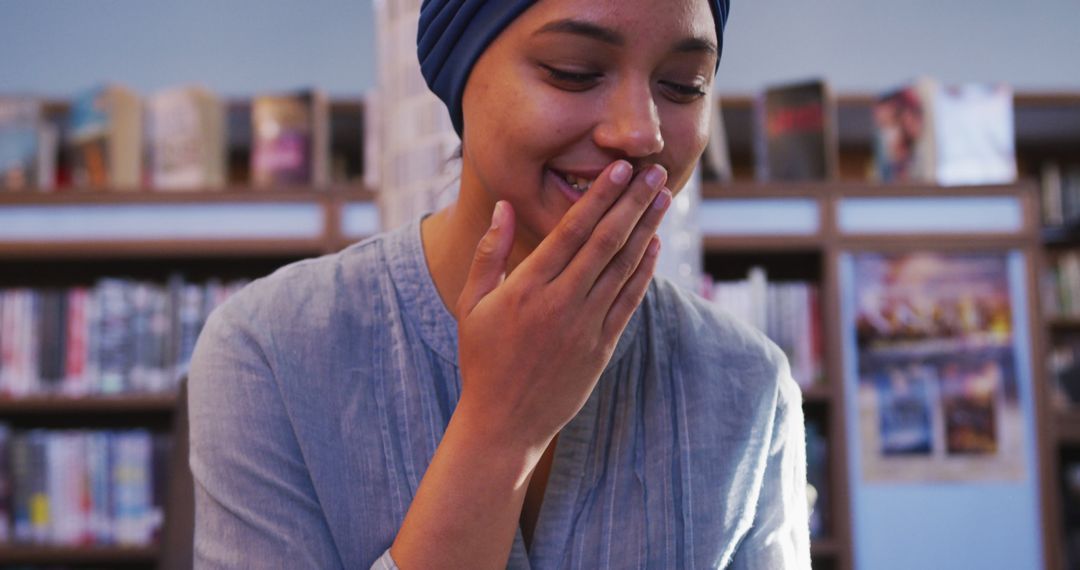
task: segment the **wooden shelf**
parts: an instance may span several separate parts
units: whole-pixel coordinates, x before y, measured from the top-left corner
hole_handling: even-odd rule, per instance
[[[842,555],[844,547],[839,541],[829,538],[811,539],[811,556],[817,558],[835,558]]]
[[[360,184],[258,190],[242,187],[192,192],[158,192],[145,189],[130,192],[65,190],[54,194],[29,192],[0,194],[0,260],[47,260],[96,258],[156,258],[307,257],[332,252],[377,230],[377,215],[361,216],[361,223],[346,223],[349,210],[357,204],[374,206],[375,194]]]
[[[829,404],[832,399],[832,390],[830,386],[824,383],[818,383],[808,388],[804,388],[802,392],[804,404]]]
[[[1054,417],[1054,422],[1053,431],[1059,445],[1067,445],[1076,446],[1080,445],[1080,410],[1074,410],[1070,411],[1058,411]]]
[[[184,191],[159,191],[141,187],[130,191],[65,188],[58,191],[40,192],[32,191],[0,193],[0,206],[17,205],[82,205],[105,204],[178,204],[185,203],[208,204],[227,202],[263,203],[298,202],[320,202],[330,198],[345,196],[355,199],[374,200],[374,192],[362,185],[330,185],[323,187],[302,186],[260,189],[244,186],[232,186],[220,189],[208,189]]]
[[[1021,179],[1012,184],[949,186],[945,187],[931,184],[883,183],[867,180],[856,180],[844,179],[824,181],[792,182],[762,182],[738,179],[729,183],[705,183],[702,187],[702,198],[707,199],[748,198],[787,198],[796,197],[819,198],[830,196],[934,197],[1014,195],[1018,186],[1038,186],[1035,180]]]
[[[66,412],[81,414],[116,414],[171,413],[176,406],[176,395],[172,392],[163,394],[149,394],[75,397],[37,396],[21,398],[0,398],[0,416],[33,415],[38,414]]]
[[[34,564],[133,563],[154,563],[159,555],[159,548],[155,546],[143,547],[76,547],[42,546],[0,545],[0,561],[6,564]]]
[[[1046,317],[1045,322],[1052,332],[1080,332],[1080,317],[1067,317]]]

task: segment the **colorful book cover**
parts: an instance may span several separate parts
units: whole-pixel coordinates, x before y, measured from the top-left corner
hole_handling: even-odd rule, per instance
[[[877,374],[876,383],[880,429],[881,453],[886,456],[919,454],[926,455],[931,454],[932,444],[932,427],[929,380],[924,371],[914,366],[913,369],[903,370],[894,368]]]
[[[30,98],[0,98],[0,191],[13,191],[30,189],[39,185],[39,139],[43,123],[41,102]]]
[[[1012,91],[1008,86],[999,84],[967,84],[946,86],[931,78],[922,78],[878,98],[873,110],[875,129],[875,152],[879,178],[884,182],[955,185],[1005,184],[1014,182],[1017,175]]]
[[[79,187],[102,188],[106,187],[110,184],[109,169],[110,162],[109,133],[109,108],[106,90],[103,86],[83,93],[73,99],[69,112],[68,139],[73,183]]]
[[[120,85],[107,85],[89,90],[75,97],[69,110],[66,143],[72,183],[76,187],[100,190],[134,191],[140,188],[142,183],[142,122],[143,110],[138,95]]]
[[[920,80],[914,83],[885,94],[874,104],[873,113],[876,128],[875,135],[875,152],[879,178],[884,182],[934,182],[934,147],[932,110],[931,106],[933,86],[928,80]]]
[[[943,411],[945,430],[946,451],[950,454],[995,454],[998,450],[997,416],[998,398],[1002,393],[1003,373],[1001,365],[991,360],[982,362],[975,366],[965,366],[957,362],[950,362],[943,366],[941,374]]]
[[[257,97],[252,106],[252,125],[254,138],[251,156],[251,168],[253,183],[258,187],[317,185],[325,182],[325,164],[328,159],[327,149],[326,108],[324,99],[318,92],[306,91],[292,95]]]
[[[1015,182],[1017,176],[1013,100],[1012,90],[1006,84],[970,84],[944,86],[937,90],[934,105],[937,159],[936,179],[939,184],[948,185],[1008,184]]]
[[[155,190],[198,190],[221,187],[224,183],[225,142],[224,137],[224,109],[219,100],[206,90],[198,87],[184,87],[167,90],[150,97],[146,103],[148,154],[151,184]]]
[[[758,178],[765,181],[793,181],[826,180],[835,176],[838,150],[836,136],[835,106],[828,86],[824,81],[817,80],[774,87],[767,90],[759,102],[758,115]]]

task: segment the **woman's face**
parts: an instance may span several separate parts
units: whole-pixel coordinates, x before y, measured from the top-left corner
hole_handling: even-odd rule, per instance
[[[525,11],[487,49],[474,66],[463,96],[464,135],[463,144],[462,198],[489,213],[496,200],[507,199],[514,207],[518,222],[518,239],[533,248],[552,230],[580,193],[564,182],[567,177],[591,182],[614,160],[625,159],[635,166],[635,173],[655,162],[669,171],[668,187],[677,192],[688,180],[707,143],[711,89],[717,56],[715,23],[707,0],[541,0]]]

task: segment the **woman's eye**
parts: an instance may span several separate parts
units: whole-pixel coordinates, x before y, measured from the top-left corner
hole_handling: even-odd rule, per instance
[[[564,87],[573,90],[586,90],[603,77],[603,73],[589,72],[578,72],[565,70],[545,65],[541,65],[551,80],[562,83]],[[673,94],[673,98],[679,102],[690,102],[708,94],[699,86],[681,84],[672,82],[662,81],[661,85]]]
[[[544,65],[542,67],[547,73],[551,79],[555,81],[573,85],[579,88],[587,87],[602,77],[601,73],[576,72],[564,70]]]
[[[661,84],[673,92],[679,99],[683,99],[690,101],[708,95],[700,86],[685,85],[677,83],[667,82],[661,82]]]

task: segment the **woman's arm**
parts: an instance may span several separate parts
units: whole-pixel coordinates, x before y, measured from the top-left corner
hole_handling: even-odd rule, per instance
[[[538,248],[503,280],[514,236],[514,213],[505,201],[497,204],[491,227],[478,246],[476,256],[457,306],[462,396],[390,551],[401,568],[506,568],[530,476],[550,441],[581,409],[598,380],[634,310],[640,305],[655,268],[657,249],[655,233],[670,201],[670,192],[662,188],[667,175],[659,166],[647,169],[631,183],[630,164],[620,161],[608,167]]]
[[[247,319],[232,319],[228,303],[213,313],[200,335],[189,372],[190,462],[194,481],[195,507],[194,567],[200,569],[253,568],[330,569],[343,567],[319,503],[266,357],[262,351],[258,326]]]
[[[806,453],[804,420],[800,389],[791,377],[784,359],[779,380],[777,404],[773,420],[770,444],[762,486],[752,527],[738,547],[731,566],[731,570],[770,569],[780,568],[796,570],[810,570],[808,507],[806,495]]]

